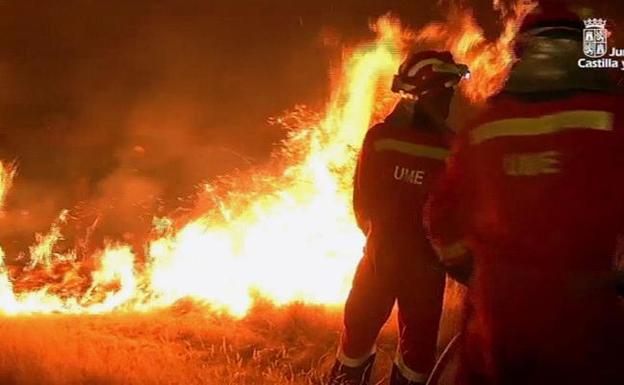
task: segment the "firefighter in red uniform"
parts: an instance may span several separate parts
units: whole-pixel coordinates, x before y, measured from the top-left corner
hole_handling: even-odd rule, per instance
[[[448,153],[447,140],[450,132],[445,122],[455,87],[468,72],[467,66],[455,64],[450,53],[427,51],[411,55],[400,68],[393,85],[393,91],[402,94],[403,100],[384,122],[371,128],[366,135],[356,171],[354,191],[354,208],[359,226],[367,236],[365,254],[358,267],[351,292],[345,306],[344,329],[336,363],[330,375],[330,384],[361,385],[368,384],[375,355],[375,342],[381,328],[387,320],[396,300],[399,308],[399,347],[391,378],[391,385],[424,384],[433,365],[445,275],[422,229],[422,210],[431,183],[444,166],[444,160]]]
[[[446,170],[433,190],[425,215],[433,245],[451,274],[469,284],[468,315],[464,324],[458,384],[467,385],[575,385],[624,385],[624,317],[617,293],[617,273],[613,263],[618,235],[624,228],[624,115],[622,98],[609,88],[611,82],[604,70],[581,69],[576,64],[583,55],[583,24],[580,18],[560,4],[556,6],[544,5],[526,19],[516,44],[519,61],[514,67],[503,91],[491,99],[488,110],[468,129],[459,134]]]

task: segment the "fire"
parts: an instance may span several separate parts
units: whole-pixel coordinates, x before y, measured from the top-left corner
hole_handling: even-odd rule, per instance
[[[12,165],[7,165],[0,161],[0,211],[3,208],[6,196],[12,185],[13,179],[16,173],[16,168]]]
[[[304,148],[302,162],[286,168],[281,177],[268,179],[272,193],[258,197],[234,216],[226,216],[226,221],[215,223],[208,214],[188,224],[170,236],[161,238],[150,244],[149,253],[152,260],[150,279],[152,291],[168,304],[184,296],[204,299],[215,306],[223,307],[236,314],[243,314],[251,304],[250,289],[280,305],[300,299],[310,303],[339,304],[345,299],[353,272],[363,246],[363,236],[354,224],[350,201],[356,151],[372,121],[388,113],[396,99],[388,94],[390,80],[401,60],[400,27],[393,19],[382,19],[377,26],[380,35],[374,47],[355,50],[347,64],[342,85],[335,93],[324,117],[310,131],[299,131],[286,143],[287,147]],[[238,206],[235,199],[223,205],[228,208]]]
[[[509,47],[517,18],[510,19],[499,41],[488,44],[470,14],[457,12],[451,16],[462,23],[454,27],[437,24],[428,26],[418,33],[407,32],[393,17],[383,17],[373,26],[377,39],[348,51],[324,114],[319,114],[299,106],[276,122],[289,127],[289,135],[269,165],[204,187],[203,197],[213,204],[182,224],[171,218],[154,218],[152,236],[145,246],[143,255],[122,242],[109,244],[93,255],[83,256],[76,250],[61,254],[54,252],[57,243],[63,239],[61,228],[70,213],[63,210],[46,235],[36,234],[36,244],[29,249],[29,262],[20,274],[12,274],[4,263],[4,254],[0,248],[0,313],[101,313],[115,310],[142,311],[168,306],[183,298],[206,302],[214,308],[239,316],[244,316],[258,295],[279,305],[295,301],[319,304],[340,305],[346,297],[364,242],[364,237],[356,226],[351,207],[352,179],[358,150],[368,127],[389,113],[398,100],[389,90],[392,77],[408,49],[407,43],[435,41],[438,47],[450,49],[459,61],[470,65],[474,75],[464,90],[471,99],[478,101],[493,93],[512,61],[511,56],[501,54]],[[15,175],[14,167],[0,163],[0,209]],[[82,263],[84,259],[98,262],[85,275]],[[44,281],[51,276],[58,278],[54,283]],[[18,283],[27,289],[16,289]],[[31,284],[43,280],[43,285]]]
[[[138,265],[132,248],[122,243],[108,246],[95,257],[100,266],[91,273],[86,293],[53,294],[51,284],[35,291],[15,292],[6,269],[0,264],[0,311],[11,314],[29,312],[98,313],[119,309],[144,310],[172,304],[182,298],[190,297],[235,315],[244,315],[257,295],[268,298],[278,305],[300,300],[310,303],[339,304],[345,299],[353,272],[361,253],[364,239],[354,222],[350,204],[351,182],[357,151],[368,126],[388,113],[397,101],[388,91],[391,79],[402,58],[402,28],[393,18],[383,18],[375,26],[378,36],[374,44],[367,44],[353,50],[344,66],[341,78],[323,117],[300,107],[282,119],[285,124],[292,120],[294,124],[276,162],[247,176],[243,175],[237,186],[240,190],[217,194],[218,186],[207,185],[205,194],[216,200],[216,209],[210,210],[177,228],[169,217],[154,219],[154,237],[146,246],[148,261],[142,266]],[[61,263],[78,265],[74,254],[61,255],[54,253],[54,245],[63,238],[60,229],[68,214],[64,211],[46,234],[36,236],[36,244],[31,247],[29,269],[41,268],[51,271]],[[4,192],[10,185],[11,169],[4,167],[2,177]],[[77,277],[76,268],[70,268],[66,275]]]
[[[483,30],[478,24],[470,10],[451,7],[446,24],[432,23],[421,30],[415,38],[417,42],[432,44],[437,47],[441,47],[452,52],[456,61],[468,65],[472,75],[469,81],[463,83],[462,87],[465,94],[472,102],[479,103],[483,101],[500,90],[515,59],[512,49],[513,41],[516,35],[519,24],[524,18],[536,5],[534,1],[520,0],[515,1],[511,7],[504,7],[500,0],[494,0],[493,6],[500,12],[503,18],[503,29],[499,37],[491,43],[485,38]]]
[[[44,235],[40,234],[35,234],[35,238],[37,243],[29,248],[30,260],[29,268],[33,268],[39,265],[43,265],[47,268],[51,268],[54,262],[53,258],[60,259],[66,258],[70,260],[74,260],[74,256],[62,256],[58,254],[54,254],[53,249],[56,244],[64,238],[61,232],[61,224],[67,222],[68,210],[63,210],[58,217],[57,221],[52,224],[48,233]]]

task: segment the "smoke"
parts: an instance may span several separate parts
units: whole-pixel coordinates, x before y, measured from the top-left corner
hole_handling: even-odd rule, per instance
[[[58,248],[95,248],[107,239],[124,240],[140,248],[154,217],[183,211],[190,207],[202,182],[264,162],[285,133],[266,120],[299,103],[320,107],[329,93],[329,66],[339,59],[342,47],[369,36],[368,21],[402,2],[337,3],[311,1],[277,5],[273,2],[185,1],[140,1],[72,2],[5,1],[0,4],[0,121],[0,160],[17,161],[19,171],[0,220],[0,241],[10,262],[35,242],[35,233],[45,233],[64,208],[69,210],[68,222],[62,226],[63,237]],[[414,6],[398,5],[407,14],[416,15]]]
[[[329,92],[329,68],[339,60],[342,48],[369,36],[368,21],[392,9],[409,27],[416,27],[443,16],[436,2],[394,0],[277,2],[267,0],[249,1],[201,0],[63,1],[8,0],[0,3],[0,160],[18,162],[18,173],[0,219],[0,241],[10,262],[34,242],[34,234],[46,232],[63,209],[69,209],[68,223],[62,228],[65,238],[60,247],[98,247],[106,238],[126,240],[139,248],[155,217],[184,211],[191,206],[197,189],[204,181],[264,162],[285,133],[266,120],[301,102],[316,108],[324,103]],[[486,30],[496,31],[491,0],[478,0],[470,2]]]
[[[45,231],[63,208],[69,209],[76,228],[97,222],[97,233],[130,239],[149,228],[152,215],[178,204],[177,198],[192,194],[196,185],[203,180],[265,158],[277,134],[264,125],[265,118],[288,106],[278,95],[292,93],[270,89],[264,71],[268,59],[281,68],[299,52],[254,55],[250,31],[234,31],[217,15],[211,16],[209,6],[199,7],[200,14],[163,3],[159,6],[143,1],[130,4],[70,3],[59,7],[54,4],[2,4],[0,12],[5,32],[0,40],[3,49],[0,58],[0,102],[1,158],[19,162],[19,173],[0,224],[4,230],[1,237],[11,256],[32,242],[34,233]],[[317,62],[319,78],[310,84],[323,84],[324,71]],[[319,90],[313,89],[301,99],[315,97]],[[273,78],[286,84],[288,80],[272,73]],[[263,88],[265,96],[257,97]]]

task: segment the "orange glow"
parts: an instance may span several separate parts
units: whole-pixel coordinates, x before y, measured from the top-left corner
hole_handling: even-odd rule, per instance
[[[186,297],[209,303],[216,308],[242,317],[249,308],[255,295],[266,297],[278,304],[300,301],[323,304],[339,304],[345,299],[356,264],[361,255],[364,238],[355,225],[350,203],[352,177],[358,148],[368,127],[390,111],[397,99],[389,93],[391,78],[402,57],[401,27],[394,19],[383,18],[374,26],[378,36],[373,44],[366,44],[353,50],[345,61],[340,79],[322,116],[300,108],[282,119],[285,123],[293,121],[294,125],[275,162],[263,169],[257,169],[236,183],[245,188],[217,195],[218,188],[207,184],[205,193],[217,202],[216,209],[206,211],[185,224],[175,226],[170,218],[155,218],[153,223],[155,236],[146,246],[148,260],[144,266],[136,266],[134,251],[126,244],[110,245],[94,257],[100,265],[92,272],[88,290],[67,295],[54,294],[51,285],[31,291],[14,292],[4,265],[0,265],[0,311],[11,314],[29,312],[100,313],[116,309],[145,310],[168,305]],[[46,235],[36,234],[36,244],[30,248],[30,269],[41,267],[49,271],[63,263],[77,264],[74,254],[62,255],[54,253],[54,245],[63,239],[60,229],[68,214],[64,210]],[[11,168],[3,167],[1,193],[9,189],[12,173]],[[71,279],[75,269],[70,269],[66,276]]]
[[[16,168],[12,165],[8,165],[0,161],[0,211],[4,206],[6,196],[11,187],[12,187],[13,179],[16,173]]]
[[[504,8],[499,0],[494,0],[494,6],[503,16],[503,29],[499,37],[493,41],[489,41],[485,38],[483,30],[478,24],[470,10],[454,8],[450,10],[447,22],[443,24],[439,23],[433,23],[420,30],[415,39],[418,43],[427,43],[451,51],[457,62],[468,65],[471,71],[471,79],[462,84],[462,90],[471,101],[478,103],[485,101],[488,97],[500,90],[514,62],[513,43],[520,23],[528,13],[537,5],[533,2],[524,0],[517,0],[511,8]]]
[[[297,301],[316,304],[339,305],[345,300],[365,238],[356,226],[351,207],[352,181],[356,157],[367,128],[387,115],[398,101],[389,91],[392,77],[408,49],[406,42],[433,42],[437,47],[451,50],[458,61],[470,65],[473,76],[462,89],[474,101],[481,101],[497,90],[513,60],[509,51],[518,18],[509,19],[499,40],[488,44],[469,11],[452,13],[452,25],[433,24],[416,33],[402,29],[396,18],[383,17],[372,26],[378,38],[346,52],[342,68],[335,72],[331,97],[322,114],[299,107],[276,121],[289,128],[289,134],[269,164],[219,183],[207,184],[200,200],[212,202],[209,209],[196,209],[197,214],[183,223],[167,217],[153,218],[152,238],[144,245],[145,258],[128,244],[112,242],[93,255],[77,257],[76,251],[60,254],[55,252],[55,245],[63,239],[61,228],[70,213],[63,210],[46,235],[37,234],[28,254],[29,261],[16,278],[5,266],[4,254],[0,248],[0,313],[101,313],[115,310],[142,311],[169,306],[184,297],[206,302],[214,308],[244,317],[257,295],[267,298],[279,305]],[[0,209],[11,186],[16,168],[0,163]],[[96,261],[84,274],[83,260]],[[145,152],[137,146],[136,153]]]

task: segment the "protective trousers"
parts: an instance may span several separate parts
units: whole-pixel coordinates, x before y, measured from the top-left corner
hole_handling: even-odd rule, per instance
[[[419,261],[417,255],[384,255],[393,259],[379,264],[366,254],[359,264],[345,308],[343,333],[339,358],[355,365],[364,360],[374,352],[375,342],[381,329],[389,317],[396,300],[398,307],[399,340],[395,364],[403,376],[413,382],[424,383],[434,364],[437,338],[444,286],[444,272],[425,261]]]

